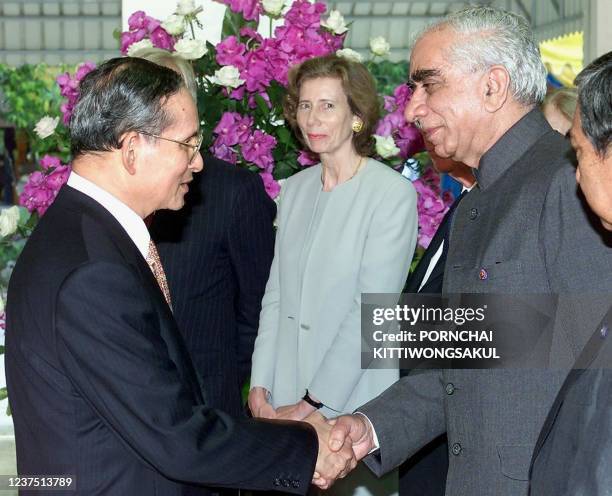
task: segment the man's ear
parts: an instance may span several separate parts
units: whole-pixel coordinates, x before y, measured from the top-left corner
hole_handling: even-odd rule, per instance
[[[136,166],[138,155],[140,151],[141,139],[142,139],[140,134],[134,131],[130,131],[121,136],[121,149],[122,163],[124,168],[130,175],[134,175],[136,172]]]
[[[486,72],[483,88],[484,96],[483,94],[484,107],[487,111],[493,113],[500,109],[505,103],[508,97],[508,93],[510,84],[510,77],[506,67],[499,65],[494,65]]]

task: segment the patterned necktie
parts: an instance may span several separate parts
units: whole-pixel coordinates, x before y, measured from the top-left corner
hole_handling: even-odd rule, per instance
[[[172,310],[172,306],[170,293],[165,273],[156,247],[152,239],[150,239],[149,244],[148,256],[147,256],[146,260],[157,281],[166,301]]]

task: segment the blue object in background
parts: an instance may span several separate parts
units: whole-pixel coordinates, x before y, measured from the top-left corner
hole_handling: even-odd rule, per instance
[[[446,191],[450,191],[455,199],[461,194],[462,189],[462,185],[457,181],[447,174],[441,174],[441,188],[442,192]]]

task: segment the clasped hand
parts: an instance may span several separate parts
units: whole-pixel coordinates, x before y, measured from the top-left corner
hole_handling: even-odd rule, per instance
[[[302,420],[311,424],[316,430],[319,443],[318,457],[312,483],[322,489],[327,489],[338,479],[344,477],[355,468],[356,464],[375,447],[372,433],[369,423],[363,415],[356,414],[350,415],[344,415],[337,418],[328,420],[311,406],[302,401],[292,405],[282,406],[275,410],[268,401],[266,389],[261,388],[253,388],[249,395],[249,406],[254,416],[258,417],[295,420]]]

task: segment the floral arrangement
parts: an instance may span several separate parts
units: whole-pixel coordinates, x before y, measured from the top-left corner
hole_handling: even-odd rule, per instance
[[[332,10],[327,15],[324,3],[304,0],[215,0],[227,6],[221,41],[216,45],[196,39],[194,26],[201,26],[198,16],[203,11],[190,0],[180,0],[174,13],[163,21],[152,18],[143,11],[134,12],[128,19],[128,31],[117,33],[122,54],[133,55],[143,48],[155,47],[175,53],[192,62],[198,85],[198,106],[204,138],[203,147],[219,158],[259,173],[270,197],[277,198],[284,179],[317,161],[317,157],[302,149],[300,143],[286,127],[282,113],[282,104],[289,68],[309,58],[332,53],[362,61],[360,54],[343,46],[349,27],[340,13]],[[78,82],[96,66],[89,61],[78,66],[74,74],[66,72],[55,78],[63,101],[60,108],[62,118],[45,115],[35,127],[35,132],[42,142],[57,140],[58,157],[47,153],[39,160],[40,170],[31,174],[20,197],[20,203],[35,215],[43,215],[68,177],[70,168],[68,151],[67,130],[73,107],[78,97]],[[403,115],[411,94],[410,88],[403,84],[393,89],[393,94],[384,97],[383,114],[375,133],[377,158],[399,169],[407,159],[424,148],[418,129],[406,122]],[[441,196],[437,176],[432,170],[414,182],[419,194],[419,246],[426,248],[451,199]],[[370,39],[371,60],[364,62],[374,68],[373,61],[388,54],[391,47],[383,37]],[[265,37],[257,31],[260,22],[266,18],[270,21],[269,37]],[[272,20],[276,20],[279,24],[273,31]]]

